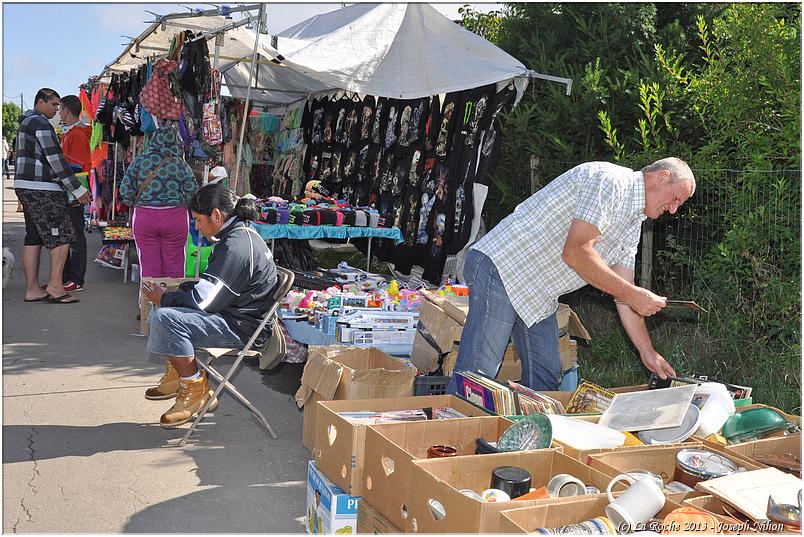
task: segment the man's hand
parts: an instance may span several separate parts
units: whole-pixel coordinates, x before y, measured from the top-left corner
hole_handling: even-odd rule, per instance
[[[158,285],[153,282],[147,281],[143,281],[141,286],[142,292],[151,302],[157,306],[161,306],[161,298],[164,292],[162,288]]]
[[[676,376],[675,372],[668,362],[657,352],[655,350],[641,355],[641,359],[646,368],[664,380],[669,376]]]
[[[77,198],[77,201],[81,203],[82,204],[87,204],[91,202],[92,201],[92,197],[91,193],[88,191],[81,196]]]
[[[630,308],[643,317],[653,315],[657,313],[666,306],[666,297],[661,297],[642,287],[635,286],[633,291],[629,296],[625,302]]]

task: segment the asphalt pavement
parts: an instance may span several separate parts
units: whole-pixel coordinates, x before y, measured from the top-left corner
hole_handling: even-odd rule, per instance
[[[246,408],[225,392],[215,413],[208,415],[184,447],[174,445],[187,429],[163,430],[158,425],[159,416],[172,405],[172,401],[147,401],[142,394],[155,383],[164,371],[164,361],[145,352],[146,339],[138,334],[137,284],[122,282],[122,271],[104,268],[92,262],[101,245],[99,232],[88,234],[89,261],[85,289],[75,294],[80,304],[23,303],[24,281],[21,261],[24,226],[10,182],[3,180],[3,243],[17,257],[10,281],[2,293],[3,393],[3,533],[301,533],[305,509],[307,452],[301,445],[302,414],[293,400],[303,365],[283,364],[273,372],[259,371],[256,361],[247,361],[232,381],[265,415],[279,437],[274,441]],[[39,277],[44,283],[50,266],[44,249]],[[225,370],[231,359],[223,359],[217,364]]]

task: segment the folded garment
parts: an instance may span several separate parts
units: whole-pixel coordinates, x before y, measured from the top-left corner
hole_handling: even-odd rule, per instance
[[[329,225],[333,226],[337,225],[337,212],[333,210],[329,209],[319,209],[319,225]]]
[[[347,226],[355,226],[356,215],[355,211],[349,210],[343,210],[338,212],[343,215],[343,220],[342,225]]]
[[[320,225],[321,221],[320,219],[321,215],[321,211],[314,209],[303,211],[302,215],[301,220],[296,223],[307,226],[316,226]]]
[[[355,210],[355,226],[362,227],[366,227],[368,224],[368,217],[366,212],[362,210]]]

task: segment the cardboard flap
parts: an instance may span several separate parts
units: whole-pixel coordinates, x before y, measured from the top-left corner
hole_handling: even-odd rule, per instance
[[[295,398],[298,406],[302,407],[313,392],[317,393],[325,400],[331,400],[334,396],[340,382],[344,367],[331,359],[318,347],[310,347],[308,358],[303,371],[300,387],[296,393]]]
[[[441,306],[446,314],[459,323],[459,324],[464,325],[469,309],[469,298],[467,297],[450,296],[446,298]]]
[[[415,372],[413,368],[408,368],[400,370],[390,370],[383,368],[370,369],[353,370],[349,373],[353,382],[358,382],[368,385],[385,385],[410,384],[415,376]]]
[[[579,317],[574,311],[570,310],[570,314],[568,326],[568,331],[571,336],[580,338],[589,341],[591,338],[591,336],[586,329],[582,324]]]

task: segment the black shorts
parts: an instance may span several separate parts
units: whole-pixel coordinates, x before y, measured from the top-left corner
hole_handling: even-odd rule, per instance
[[[44,246],[49,250],[65,244],[70,244],[76,240],[76,234],[70,216],[66,195],[61,191],[32,190],[28,189],[15,189],[16,194],[23,207],[26,230],[24,245],[29,246]]]

